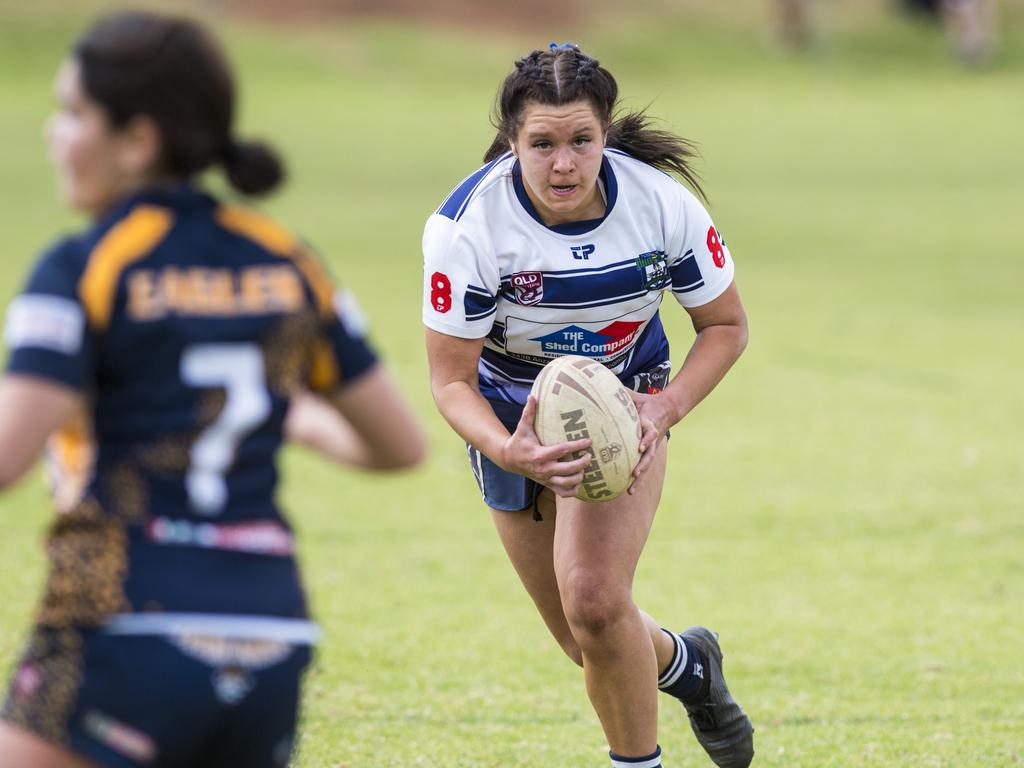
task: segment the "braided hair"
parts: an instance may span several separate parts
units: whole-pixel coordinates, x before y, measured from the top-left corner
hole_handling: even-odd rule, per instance
[[[607,145],[665,172],[679,174],[701,197],[706,198],[691,164],[698,153],[693,143],[670,132],[650,127],[650,120],[643,110],[616,115],[618,103],[618,85],[611,73],[596,59],[584,53],[574,44],[552,45],[548,50],[535,50],[515,62],[515,69],[505,78],[496,98],[491,119],[497,134],[483,158],[485,163],[500,157],[519,133],[525,108],[532,103],[559,106],[582,100],[589,102],[607,134]]]

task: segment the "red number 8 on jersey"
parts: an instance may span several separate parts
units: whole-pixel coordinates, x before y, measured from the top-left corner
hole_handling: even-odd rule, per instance
[[[711,254],[716,267],[721,268],[725,267],[725,255],[724,248],[717,232],[712,225],[707,232],[707,246]]]
[[[451,308],[452,302],[450,278],[442,272],[434,272],[431,277],[431,302],[434,310],[440,313],[447,313]]]

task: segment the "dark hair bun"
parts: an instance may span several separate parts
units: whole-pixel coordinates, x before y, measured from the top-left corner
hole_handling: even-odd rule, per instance
[[[257,141],[233,141],[223,155],[223,161],[228,179],[233,187],[244,194],[257,196],[269,193],[283,182],[285,175],[285,169],[279,155],[267,144]]]

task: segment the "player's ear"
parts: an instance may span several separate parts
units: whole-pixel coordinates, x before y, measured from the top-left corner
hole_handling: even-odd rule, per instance
[[[157,122],[147,115],[136,115],[131,118],[119,132],[119,159],[123,170],[132,175],[145,175],[153,172],[159,164],[162,150],[162,137]]]
[[[514,157],[518,158],[518,154],[517,149],[513,140],[509,139],[508,141],[510,149]]]

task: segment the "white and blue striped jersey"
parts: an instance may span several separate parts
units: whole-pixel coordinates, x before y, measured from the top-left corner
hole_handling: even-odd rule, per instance
[[[458,186],[427,221],[423,238],[424,268],[423,321],[427,327],[444,334],[464,338],[485,338],[479,366],[480,391],[489,400],[523,405],[540,367],[556,357],[570,353],[602,361],[629,387],[634,376],[669,361],[669,347],[658,313],[664,293],[669,290],[684,308],[704,305],[719,296],[733,281],[734,263],[704,207],[689,190],[670,176],[615,149],[605,149],[599,181],[607,204],[603,218],[549,226],[543,223],[526,194],[518,162],[510,152],[476,171]]]

